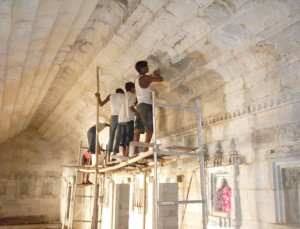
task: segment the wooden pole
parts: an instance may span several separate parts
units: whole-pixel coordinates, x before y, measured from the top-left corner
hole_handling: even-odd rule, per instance
[[[91,229],[96,229],[98,224],[97,203],[97,195],[98,191],[97,178],[98,171],[97,173],[98,161],[98,132],[99,114],[99,102],[97,99],[96,107],[97,105],[96,112],[96,126],[95,149],[95,165],[94,184],[94,189],[93,202],[93,206],[92,225]],[[99,67],[96,68],[97,74],[96,73],[97,78],[97,93],[99,93]]]
[[[78,181],[79,179],[78,180],[78,175],[79,171],[77,169],[76,171],[76,177],[74,186],[72,186],[73,193],[72,198],[73,202],[72,203],[72,207],[70,212],[71,212],[70,222],[69,226],[71,229],[73,228],[73,224],[75,213],[76,197]],[[82,141],[81,141],[79,150],[78,155],[78,160],[77,164],[78,168],[80,165],[81,159],[80,161],[81,156],[82,152],[81,154],[82,146]]]
[[[103,172],[102,179],[101,186],[102,184],[100,195],[101,206],[100,211],[100,223],[99,228],[101,229],[102,227],[102,214],[103,210],[104,196],[105,179],[105,172],[104,174]]]

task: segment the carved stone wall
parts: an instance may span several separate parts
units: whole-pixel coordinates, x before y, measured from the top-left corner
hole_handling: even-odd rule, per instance
[[[1,155],[5,155],[0,163],[0,197],[1,201],[0,208],[0,218],[15,216],[43,215],[47,217],[51,220],[59,220],[59,211],[61,179],[60,163],[61,157],[58,150],[37,135],[34,130],[28,130],[6,143],[1,145]]]
[[[283,168],[281,172],[282,174],[283,191],[284,193],[285,213],[286,223],[292,224],[296,224],[300,225],[300,165],[299,167],[287,168]]]
[[[279,187],[280,196],[273,190],[276,185],[271,178],[278,173],[272,169],[272,162],[280,163],[286,160],[300,160],[300,134],[299,130],[300,104],[299,91],[274,95],[261,100],[258,104],[249,106],[247,110],[241,107],[240,112],[236,111],[206,119],[202,122],[203,126],[203,141],[205,145],[204,150],[207,156],[206,161],[207,171],[214,168],[230,167],[238,152],[239,157],[238,162],[238,169],[232,177],[236,180],[236,190],[238,194],[234,206],[236,210],[234,217],[217,216],[209,215],[209,221],[213,228],[229,227],[234,228],[285,228],[294,224],[294,228],[298,227],[297,219],[299,206],[298,201],[298,167],[294,166],[289,169],[281,169],[279,179],[288,179],[286,174],[290,174],[289,183]],[[160,142],[175,142],[179,144],[197,146],[197,123],[189,123],[185,126],[175,127],[169,131],[160,130]],[[196,166],[197,162],[189,159],[184,159],[183,164]],[[182,118],[181,114],[169,114],[174,118]],[[208,199],[212,194],[208,188]],[[172,173],[172,168],[168,171]]]

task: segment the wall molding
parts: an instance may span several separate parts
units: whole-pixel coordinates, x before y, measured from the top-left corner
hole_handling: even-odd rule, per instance
[[[282,93],[261,101],[252,105],[245,106],[241,106],[240,108],[221,114],[203,119],[202,124],[202,129],[204,129],[214,125],[219,125],[236,119],[254,115],[287,105],[295,103],[300,102],[300,92],[293,93]],[[183,134],[189,131],[195,131],[197,128],[197,123],[195,122],[182,127],[180,127],[170,131],[164,131],[158,134],[158,138],[170,137],[170,136],[179,134]]]

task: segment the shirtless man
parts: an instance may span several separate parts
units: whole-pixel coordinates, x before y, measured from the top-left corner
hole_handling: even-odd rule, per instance
[[[153,129],[152,104],[150,92],[150,84],[153,82],[162,82],[163,78],[160,76],[159,71],[154,71],[152,75],[146,75],[149,70],[147,61],[140,61],[136,63],[135,67],[139,74],[138,78],[135,81],[135,86],[137,99],[138,103],[137,108],[137,115],[136,120],[134,137],[134,141],[138,142],[140,138],[140,134],[146,132],[145,141],[146,143],[150,143],[153,133]],[[135,147],[134,155],[138,155],[138,147]],[[145,152],[148,151],[148,147],[145,147],[143,151]]]

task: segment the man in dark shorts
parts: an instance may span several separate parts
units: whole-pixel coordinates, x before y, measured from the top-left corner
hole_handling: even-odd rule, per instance
[[[135,67],[139,74],[138,78],[136,79],[135,84],[136,94],[138,103],[137,108],[137,114],[135,130],[134,137],[134,141],[139,141],[140,134],[146,132],[145,141],[146,143],[150,143],[153,133],[153,125],[152,108],[152,104],[150,92],[150,84],[153,82],[162,82],[164,79],[160,75],[158,70],[156,70],[150,75],[146,75],[149,70],[147,61],[140,61],[136,63]],[[134,155],[138,155],[138,147],[135,147]],[[144,147],[144,152],[148,151],[148,147]]]

